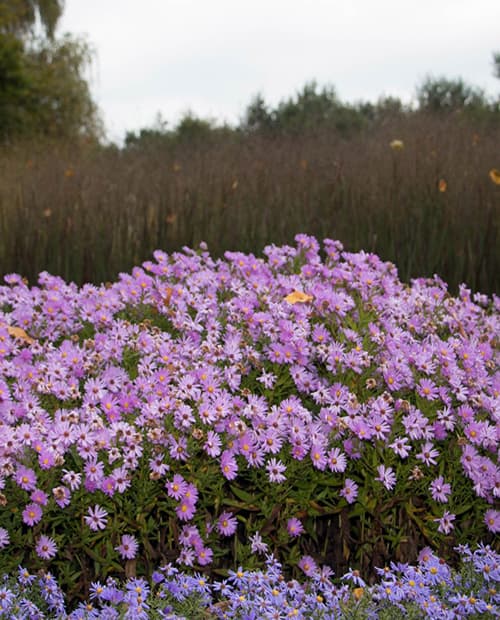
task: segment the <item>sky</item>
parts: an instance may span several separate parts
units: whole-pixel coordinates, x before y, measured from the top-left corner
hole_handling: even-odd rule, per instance
[[[93,96],[101,111],[110,141],[121,142],[126,132],[153,126],[159,112],[171,129],[188,110],[202,118],[209,118],[221,123],[238,124],[253,96],[260,93],[271,107],[295,95],[308,82],[315,80],[320,88],[333,86],[341,100],[346,102],[375,101],[382,96],[397,96],[406,103],[414,102],[416,86],[427,77],[461,78],[467,83],[484,89],[488,97],[500,94],[500,81],[493,76],[492,53],[500,50],[500,0],[202,0],[66,0],[64,13],[58,28],[58,36],[67,33],[84,37],[96,53],[88,75]]]

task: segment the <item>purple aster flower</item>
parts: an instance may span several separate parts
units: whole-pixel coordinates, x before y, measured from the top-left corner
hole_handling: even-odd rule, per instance
[[[55,454],[53,450],[49,448],[42,448],[38,455],[38,461],[41,468],[45,470],[50,468],[54,466],[55,462]]]
[[[81,484],[81,478],[82,474],[69,470],[62,470],[65,472],[61,480],[70,487],[71,491],[78,489]]]
[[[298,536],[304,532],[305,531],[303,526],[300,520],[296,518],[292,517],[294,518],[290,518],[287,522],[287,530],[290,535],[294,537]]]
[[[396,483],[396,476],[392,468],[393,467],[385,467],[383,464],[377,467],[378,476],[374,479],[381,482],[387,490],[392,490]]]
[[[217,523],[216,528],[218,532],[224,536],[229,536],[233,535],[237,528],[237,520],[231,513],[227,512],[223,512],[219,517]]]
[[[334,472],[341,472],[345,471],[347,464],[347,460],[345,454],[338,448],[332,448],[328,454],[328,465],[330,470]]]
[[[0,549],[1,549],[5,547],[9,544],[10,540],[9,534],[7,530],[5,528],[1,527],[0,528]]]
[[[432,380],[423,378],[425,379],[421,379],[416,388],[417,393],[424,398],[428,400],[435,400],[438,396],[438,388]]]
[[[286,480],[286,476],[282,473],[286,471],[286,466],[279,460],[274,459],[276,458],[271,458],[267,464],[266,463],[266,468],[270,482],[277,483],[281,483]]]
[[[269,389],[273,389],[272,388],[277,378],[273,373],[263,370],[261,374],[257,379],[257,380],[263,384],[265,388]]]
[[[500,511],[494,510],[495,509],[490,509],[485,512],[484,521],[486,525],[491,532],[496,533],[500,532]]]
[[[218,434],[214,431],[211,430],[207,432],[207,436],[206,441],[204,445],[204,449],[208,455],[212,457],[216,457],[220,455],[221,451],[221,440]]]
[[[432,442],[426,442],[422,448],[422,451],[416,455],[416,458],[422,461],[427,465],[436,465],[437,463],[436,459],[439,455],[439,451],[434,448]]]
[[[451,492],[451,485],[448,483],[444,483],[444,477],[440,476],[433,480],[430,485],[430,488],[433,500],[442,503],[446,503]]]
[[[343,489],[340,491],[340,495],[344,497],[349,504],[351,504],[355,501],[358,494],[358,485],[351,478],[347,478],[344,485]]]
[[[67,487],[63,486],[58,486],[53,488],[52,492],[55,500],[58,505],[62,508],[66,507],[70,503],[71,497],[71,492]]]
[[[306,555],[301,558],[298,564],[299,568],[303,571],[306,576],[311,577],[317,570],[317,566],[315,560],[310,556]]]
[[[434,520],[434,521],[439,523],[438,527],[438,531],[439,531],[445,534],[449,534],[454,528],[453,522],[457,516],[447,511],[445,511],[442,517]]]
[[[23,489],[29,491],[35,490],[36,486],[36,480],[37,480],[35,472],[31,469],[27,468],[23,466],[19,466],[16,472],[16,483]]]
[[[411,446],[408,445],[408,437],[401,437],[403,438],[398,438],[392,443],[388,446],[401,458],[406,458],[409,454],[411,450]]]
[[[196,511],[196,507],[194,502],[187,499],[183,498],[175,510],[177,515],[179,519],[186,521],[192,519]]]
[[[187,484],[183,477],[179,474],[175,474],[172,481],[166,483],[167,492],[169,496],[177,500],[184,496],[187,488]]]
[[[327,459],[324,448],[322,446],[314,445],[311,448],[310,454],[313,466],[320,470],[324,470],[328,462]]]
[[[208,547],[202,546],[197,551],[197,559],[199,564],[203,566],[211,563],[213,558],[213,553],[212,549]]]
[[[23,511],[22,516],[23,516],[23,520],[27,525],[32,526],[40,521],[42,517],[42,509],[38,504],[34,503],[29,503]]]
[[[267,553],[268,549],[268,544],[264,543],[261,536],[259,532],[257,532],[252,536],[250,537],[251,549],[252,553]]]
[[[103,530],[106,528],[107,520],[107,511],[101,507],[97,503],[93,508],[89,506],[88,513],[84,518],[85,523],[89,526],[91,530],[95,531],[99,530]]]
[[[31,493],[30,498],[32,501],[41,505],[46,505],[48,501],[48,497],[46,493],[40,489],[36,489]]]
[[[41,535],[38,539],[35,549],[39,557],[43,559],[48,560],[52,558],[56,555],[57,551],[57,545],[53,539],[45,535]]]
[[[121,538],[121,544],[114,548],[120,555],[124,559],[131,559],[135,558],[138,548],[138,543],[135,537],[131,535],[124,534]]]
[[[222,453],[221,458],[221,469],[225,479],[232,480],[237,477],[238,467],[234,454],[226,450]]]

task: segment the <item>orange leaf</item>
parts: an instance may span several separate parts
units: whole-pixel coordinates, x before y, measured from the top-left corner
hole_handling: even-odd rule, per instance
[[[22,328],[10,326],[7,326],[7,330],[10,335],[16,338],[22,339],[30,344],[35,342],[35,340],[29,336],[28,335]]]
[[[442,193],[446,192],[447,188],[447,183],[445,179],[440,179],[438,183],[438,188],[441,193]]]
[[[300,303],[305,303],[313,300],[312,296],[300,291],[295,290],[291,293],[285,297],[285,301],[291,304]]]
[[[490,178],[496,185],[500,185],[500,171],[494,168],[490,170],[489,174]]]

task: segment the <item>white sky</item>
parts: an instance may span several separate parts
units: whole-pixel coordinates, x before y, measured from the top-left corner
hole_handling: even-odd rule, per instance
[[[496,96],[500,91],[500,80],[493,78],[492,53],[500,50],[500,0],[133,0],[67,0],[58,32],[85,36],[96,52],[96,60],[90,74],[93,94],[103,114],[109,138],[116,141],[123,138],[125,131],[152,126],[158,111],[172,127],[188,109],[201,117],[237,123],[251,99],[259,91],[273,107],[282,99],[292,96],[309,81],[316,80],[319,87],[333,85],[342,101],[377,100],[380,95],[398,96],[407,103],[414,98],[416,85],[428,75],[452,79],[462,77],[466,82],[484,89],[489,96]]]

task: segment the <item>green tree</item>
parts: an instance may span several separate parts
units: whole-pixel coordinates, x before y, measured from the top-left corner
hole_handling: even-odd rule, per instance
[[[55,30],[58,22],[63,13],[64,7],[64,0],[3,0],[0,4],[0,32],[5,33],[13,34],[18,37],[24,38],[32,34],[38,19],[42,26],[46,36],[50,39],[54,38]]]
[[[252,132],[270,130],[273,126],[274,123],[272,114],[261,93],[257,93],[252,99],[246,109],[242,120],[240,124],[241,129]]]
[[[480,110],[485,110],[489,105],[483,90],[467,84],[461,79],[449,79],[442,77],[438,78],[428,77],[417,87],[417,97],[420,109],[432,112],[455,111],[463,109]]]
[[[98,138],[102,136],[103,131],[97,108],[92,99],[85,73],[92,60],[92,53],[88,44],[83,40],[67,35],[61,38],[55,38],[55,29],[62,12],[64,4],[62,0],[3,0],[0,4],[0,140],[28,137],[50,136],[56,138],[74,139],[82,135]],[[36,23],[42,24],[42,33],[37,31]]]

